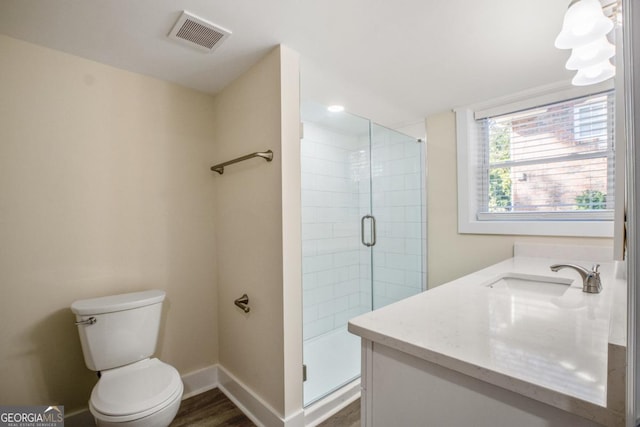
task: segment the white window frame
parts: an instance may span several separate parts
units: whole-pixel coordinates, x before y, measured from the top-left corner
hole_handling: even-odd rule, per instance
[[[614,220],[593,220],[589,221],[577,220],[521,220],[513,219],[477,220],[478,202],[479,198],[477,194],[478,184],[477,161],[481,145],[477,139],[476,118],[496,116],[534,107],[601,92],[614,88],[613,80],[609,80],[598,85],[578,87],[565,83],[551,85],[527,91],[485,103],[454,109],[456,116],[458,197],[458,232],[472,234],[524,235],[549,236],[613,237]]]

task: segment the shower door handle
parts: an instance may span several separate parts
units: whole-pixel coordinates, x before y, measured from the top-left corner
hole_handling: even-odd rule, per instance
[[[361,218],[361,240],[362,244],[368,247],[373,247],[376,243],[376,221],[374,216],[370,215],[366,215]],[[365,219],[371,219],[371,234],[372,240],[370,243],[365,241]]]

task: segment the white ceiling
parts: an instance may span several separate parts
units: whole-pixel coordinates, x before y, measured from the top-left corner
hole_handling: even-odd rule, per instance
[[[349,111],[395,127],[421,120],[428,114],[505,95],[533,87],[569,80],[572,75],[562,67],[569,53],[554,48],[553,41],[560,28],[568,0],[214,0],[1,0],[0,5],[0,33],[128,70],[152,76],[210,93],[216,93],[246,70],[277,44],[284,44],[301,53],[303,96],[324,103],[344,103]],[[232,31],[232,36],[213,53],[207,54],[183,46],[165,37],[184,9]]]

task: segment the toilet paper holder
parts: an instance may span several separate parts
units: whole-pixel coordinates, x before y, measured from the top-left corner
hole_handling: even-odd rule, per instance
[[[249,296],[245,293],[239,298],[234,301],[234,304],[241,309],[246,313],[250,313],[250,307],[248,306],[249,300]]]

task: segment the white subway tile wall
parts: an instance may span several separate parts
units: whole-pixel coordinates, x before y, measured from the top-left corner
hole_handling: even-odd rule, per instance
[[[407,137],[381,127],[372,126],[372,141],[373,153],[370,157],[369,135],[346,135],[305,121],[301,148],[302,174],[302,205],[304,340],[310,339],[344,326],[350,318],[422,291],[423,274],[422,255],[424,245],[422,201],[423,187],[420,147],[407,141]],[[372,213],[377,219],[377,243],[372,252],[360,242],[360,217]],[[372,261],[373,265],[373,301],[371,291]]]
[[[348,319],[370,310],[370,302],[363,298],[360,291],[361,287],[362,270],[370,268],[370,261],[363,267],[361,263],[361,253],[364,247],[360,244],[360,175],[357,164],[358,159],[365,160],[368,169],[368,155],[364,156],[358,151],[359,141],[357,137],[343,134],[305,122],[301,148],[302,174],[302,227],[303,249],[303,284],[304,340],[312,338],[344,326]]]

